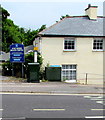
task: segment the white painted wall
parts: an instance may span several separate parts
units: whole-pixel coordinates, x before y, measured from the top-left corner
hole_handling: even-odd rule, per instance
[[[64,38],[62,37],[43,37],[41,43],[41,49],[42,57],[44,58],[43,65],[46,66],[48,65],[46,64],[54,65],[71,64],[77,64],[77,82],[84,83],[85,83],[85,73],[88,73],[88,84],[103,84],[103,52],[98,52],[92,51],[92,47],[93,39],[92,37],[80,37],[76,38],[76,51],[74,52],[64,52],[63,49],[63,44]]]

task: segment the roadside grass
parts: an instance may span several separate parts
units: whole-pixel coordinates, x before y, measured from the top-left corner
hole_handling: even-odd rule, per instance
[[[41,82],[48,82],[48,80],[41,80]]]

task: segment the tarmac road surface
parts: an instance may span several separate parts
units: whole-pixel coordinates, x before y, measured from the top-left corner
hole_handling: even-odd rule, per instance
[[[97,101],[102,101],[103,97],[104,96],[88,96],[80,95],[82,96],[74,95],[53,95],[29,95],[25,94],[23,95],[19,95],[15,94],[13,95],[7,94],[9,95],[4,94],[6,95],[2,95],[2,107],[0,113],[2,110],[2,117],[5,118],[11,118],[11,120],[15,118],[19,118],[23,119],[28,118],[103,118],[103,111],[105,110],[103,107],[103,103],[97,103]]]

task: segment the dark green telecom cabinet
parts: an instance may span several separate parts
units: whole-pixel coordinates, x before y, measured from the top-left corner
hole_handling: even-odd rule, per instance
[[[52,81],[61,81],[61,67],[46,67],[45,70],[45,75],[47,80]]]
[[[27,76],[27,82],[39,83],[40,82],[39,79],[39,63],[28,63],[28,67]]]

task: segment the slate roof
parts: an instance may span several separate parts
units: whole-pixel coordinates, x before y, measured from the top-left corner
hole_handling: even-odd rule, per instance
[[[68,36],[103,36],[103,23],[104,17],[98,17],[97,20],[91,20],[87,17],[89,16],[74,16],[76,17],[71,17],[65,18],[59,22],[46,29],[39,33],[40,35],[45,36],[53,35],[58,36],[63,36],[61,35]]]

